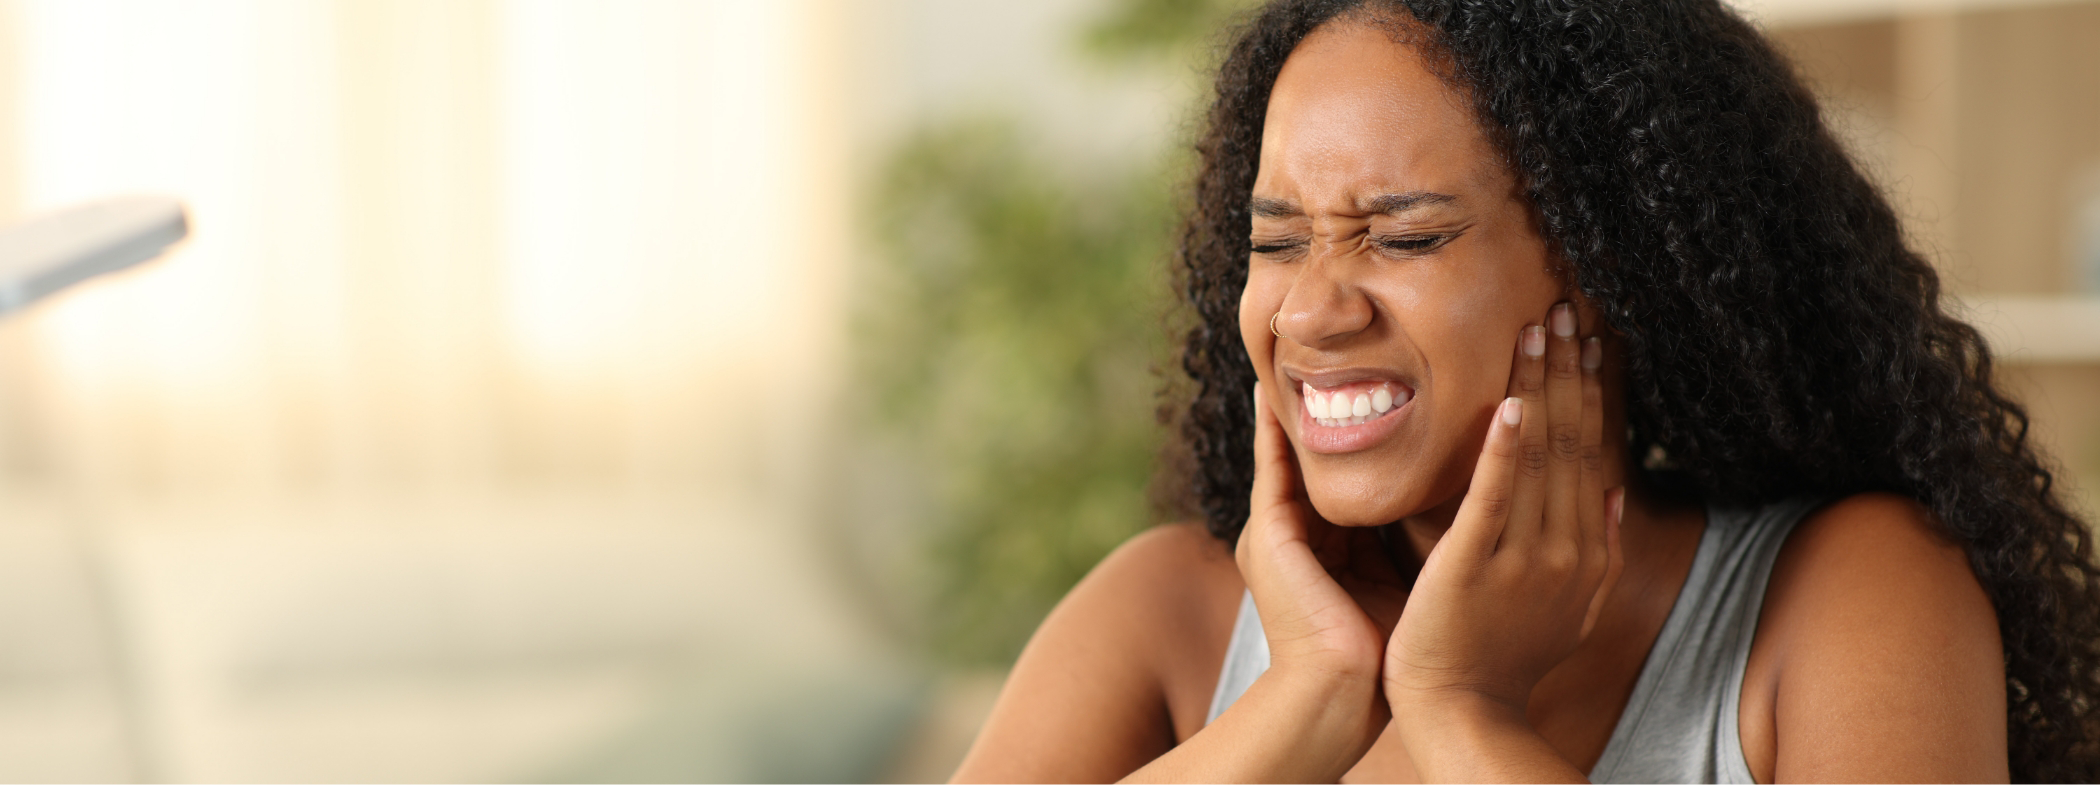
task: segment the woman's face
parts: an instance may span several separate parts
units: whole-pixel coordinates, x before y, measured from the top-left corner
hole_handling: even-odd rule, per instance
[[[1365,23],[1337,20],[1314,32],[1287,58],[1268,104],[1254,197],[1248,283],[1240,307],[1240,327],[1248,352],[1295,450],[1310,500],[1323,517],[1340,525],[1376,525],[1456,505],[1467,486],[1493,410],[1505,396],[1519,332],[1526,324],[1539,323],[1567,290],[1551,269],[1548,253],[1514,177],[1499,162],[1463,98],[1430,72],[1412,47]]]

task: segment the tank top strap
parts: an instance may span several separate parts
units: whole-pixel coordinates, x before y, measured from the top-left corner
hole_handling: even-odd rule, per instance
[[[1771,569],[1784,542],[1799,521],[1822,504],[1818,498],[1795,498],[1751,508],[1709,506],[1707,525],[1686,581],[1654,644],[1612,736],[1591,775],[1592,782],[1693,782],[1750,783],[1754,781],[1742,750],[1738,722],[1742,684]]]
[[[1224,661],[1205,723],[1216,721],[1226,708],[1236,701],[1270,665],[1270,654],[1263,629],[1250,591],[1245,591],[1242,597]]]

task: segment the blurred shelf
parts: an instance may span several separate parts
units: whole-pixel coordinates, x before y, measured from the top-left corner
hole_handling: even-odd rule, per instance
[[[2009,295],[1979,295],[1963,296],[1959,308],[1968,320],[1984,333],[1996,356],[2009,362],[2027,364],[2100,362],[2100,297]]]

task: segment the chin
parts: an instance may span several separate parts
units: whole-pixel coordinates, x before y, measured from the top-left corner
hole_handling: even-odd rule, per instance
[[[1380,526],[1450,506],[1461,499],[1470,482],[1472,465],[1477,461],[1477,452],[1463,460],[1453,457],[1442,461],[1426,460],[1412,450],[1408,454],[1380,456],[1382,461],[1371,455],[1323,456],[1300,454],[1300,470],[1312,507],[1325,520],[1339,526]]]
[[[1426,489],[1418,478],[1393,477],[1391,472],[1378,472],[1370,477],[1353,476],[1357,472],[1319,472],[1306,475],[1307,494],[1315,511],[1325,520],[1338,526],[1376,526],[1388,524],[1437,506],[1427,500]]]

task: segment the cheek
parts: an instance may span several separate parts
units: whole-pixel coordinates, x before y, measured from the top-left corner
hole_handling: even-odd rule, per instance
[[[1509,377],[1521,330],[1528,324],[1542,324],[1549,308],[1560,298],[1560,286],[1546,269],[1542,249],[1518,244],[1500,250],[1499,264],[1468,265],[1473,275],[1455,276],[1429,301],[1421,303],[1434,318],[1423,320],[1413,331],[1431,368],[1433,391],[1441,400],[1441,419],[1453,425],[1470,421],[1473,411],[1490,409],[1507,394]]]
[[[1492,408],[1505,396],[1517,341],[1524,319],[1505,306],[1473,308],[1463,319],[1454,319],[1439,325],[1434,349],[1425,348],[1432,374],[1429,400],[1434,403],[1435,425],[1439,431],[1463,430],[1476,419],[1475,414]]]

